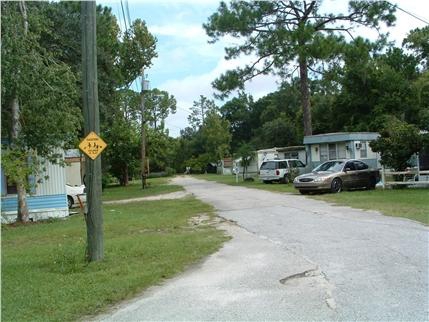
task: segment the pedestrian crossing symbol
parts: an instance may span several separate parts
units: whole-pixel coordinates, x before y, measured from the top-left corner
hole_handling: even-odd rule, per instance
[[[93,160],[95,160],[101,153],[106,147],[108,145],[94,132],[90,132],[81,142],[79,145],[80,150],[86,154],[87,156]]]

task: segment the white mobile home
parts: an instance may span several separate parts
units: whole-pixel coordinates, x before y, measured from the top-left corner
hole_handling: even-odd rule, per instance
[[[359,159],[364,161],[369,165],[376,168],[380,166],[379,161],[379,157],[377,153],[372,151],[369,145],[369,143],[379,137],[379,133],[375,132],[340,132],[334,133],[313,135],[304,137],[304,143],[308,159],[308,165],[313,168],[328,160],[339,159]]]
[[[46,171],[39,177],[31,176],[29,179],[31,190],[27,197],[27,201],[29,212],[29,216],[30,220],[34,221],[51,218],[62,218],[69,215],[69,211],[67,202],[66,187],[66,178],[65,169],[57,164],[52,164],[47,161],[45,165]],[[16,186],[9,182],[1,168],[1,223],[11,223],[17,220],[17,209],[18,205],[17,201]],[[47,179],[44,177],[50,177]],[[40,182],[36,185],[34,184]]]

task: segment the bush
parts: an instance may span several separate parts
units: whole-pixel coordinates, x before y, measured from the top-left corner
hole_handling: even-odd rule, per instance
[[[380,133],[380,137],[376,140],[371,142],[370,146],[374,152],[380,152],[381,158],[381,163],[398,171],[402,171],[410,165],[409,161],[413,154],[420,151],[423,146],[422,136],[420,134],[418,128],[411,124],[399,120],[395,118],[393,118],[387,121],[383,129]]]
[[[167,176],[172,176],[176,174],[176,170],[174,168],[166,167],[165,171]]]
[[[110,173],[106,173],[102,175],[102,190],[103,190],[109,185],[113,183],[116,183],[117,181]]]

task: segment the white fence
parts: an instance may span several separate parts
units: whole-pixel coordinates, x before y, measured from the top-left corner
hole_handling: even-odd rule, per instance
[[[429,171],[421,171],[418,167],[410,169],[406,171],[400,171],[394,172],[396,171],[387,170],[383,167],[381,172],[382,176],[382,185],[383,189],[387,187],[394,186],[405,186],[416,187],[420,186],[425,187],[429,187]],[[396,176],[401,176],[401,181],[391,181]]]

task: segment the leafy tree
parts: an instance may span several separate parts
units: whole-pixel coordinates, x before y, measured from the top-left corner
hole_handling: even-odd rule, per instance
[[[424,68],[427,70],[429,66],[429,26],[425,26],[427,27],[419,28],[415,29],[410,32],[403,42],[403,46],[414,51]]]
[[[199,128],[189,127],[181,131],[181,135],[177,140],[174,154],[176,155],[174,163],[177,171],[182,173],[186,166],[191,166],[193,171],[203,171],[209,162],[217,162],[225,156],[229,154],[231,138],[229,122],[221,117],[216,111],[215,106],[213,102],[213,107],[209,112],[205,114],[204,122]]]
[[[344,55],[344,67],[340,72],[338,82],[342,88],[333,103],[332,118],[333,130],[360,131],[377,131],[384,120],[384,116],[388,114],[408,122],[415,123],[419,108],[416,103],[416,95],[412,83],[418,78],[417,67],[418,62],[413,56],[405,54],[400,48],[392,48],[383,54],[379,54],[375,45],[358,37],[353,43],[348,45]]]
[[[243,168],[243,180],[245,179],[247,172],[248,167],[253,160],[255,159],[256,155],[253,146],[247,143],[243,143],[239,148],[236,155],[237,157],[241,158],[241,165]]]
[[[177,102],[173,95],[171,95],[167,92],[155,88],[146,94],[145,106],[145,110],[148,112],[146,118],[151,126],[155,129],[159,127],[163,130],[165,120],[171,112],[173,115],[176,111],[176,106]]]
[[[209,161],[213,162],[217,162],[229,153],[230,144],[231,138],[230,129],[230,125],[228,121],[222,119],[216,112],[212,111],[207,114],[204,125],[201,129],[201,133],[203,142],[203,146],[206,154],[208,155]]]
[[[252,141],[256,147],[260,148],[277,146],[278,147],[298,144],[299,142],[294,122],[284,113],[281,114],[271,121],[265,122],[260,128],[256,130],[255,135]]]
[[[349,14],[329,14],[319,13],[320,1],[303,2],[299,1],[233,1],[228,5],[222,1],[217,12],[211,15],[204,27],[212,42],[216,42],[219,38],[228,35],[245,40],[238,45],[226,48],[226,59],[233,59],[242,55],[256,55],[255,61],[243,68],[231,70],[224,74],[213,83],[214,87],[226,95],[236,88],[243,89],[245,82],[259,75],[272,73],[284,76],[291,74],[286,66],[290,63],[297,61],[300,74],[300,84],[301,102],[303,111],[304,135],[312,135],[309,82],[309,72],[324,64],[320,62],[332,61],[341,50],[341,45],[344,41],[342,34],[351,32],[353,25],[359,25],[377,29],[380,22],[384,22],[388,25],[392,24],[395,19],[394,15],[395,7],[384,1],[349,1]],[[350,23],[346,27],[343,23]]]
[[[423,139],[419,132],[419,129],[413,125],[399,120],[395,118],[389,118],[386,122],[384,127],[380,132],[380,136],[377,140],[370,142],[371,149],[376,152],[380,152],[381,158],[381,163],[398,171],[402,171],[409,166],[409,160],[412,155],[420,151],[423,146]]]
[[[58,2],[37,2],[37,5],[41,7],[46,21],[50,26],[42,35],[39,42],[52,53],[56,58],[69,66],[73,72],[76,78],[76,84],[78,95],[75,104],[82,109],[82,103],[81,90],[82,86],[81,75],[81,45],[80,2],[64,1]],[[99,102],[101,126],[103,131],[105,124],[106,115],[109,111],[117,102],[117,88],[124,86],[122,80],[121,71],[119,67],[120,34],[120,30],[116,18],[113,14],[111,8],[105,7],[99,5],[96,7],[97,39],[97,68],[98,82]]]
[[[119,69],[121,77],[121,83],[127,86],[127,87],[141,75],[142,68],[151,66],[153,58],[157,57],[156,48],[156,39],[148,30],[145,22],[137,18],[131,25],[129,29],[124,33],[119,50]]]
[[[417,101],[416,106],[418,107],[418,111],[414,112],[417,118],[415,123],[418,125],[421,130],[429,131],[429,71],[424,71],[419,77],[412,85],[413,89],[412,93],[416,93],[415,97],[416,97]]]
[[[227,102],[220,108],[220,112],[223,118],[230,122],[231,129],[231,133],[232,137],[231,142],[231,150],[235,153],[242,142],[249,142],[252,136],[253,129],[251,121],[251,114],[253,111],[253,98],[243,93],[240,93],[239,96],[234,98]]]
[[[192,128],[196,130],[202,126],[205,122],[205,120],[208,114],[209,113],[218,109],[213,100],[209,100],[206,96],[200,95],[200,97],[199,101],[194,101],[193,105],[190,109],[191,113],[188,117],[188,121]]]
[[[25,197],[28,188],[27,175],[43,172],[38,161],[44,159],[53,162],[58,162],[61,155],[60,151],[76,139],[81,121],[79,109],[75,106],[76,96],[76,79],[69,66],[57,60],[55,56],[46,48],[41,45],[40,40],[42,33],[55,32],[49,28],[48,21],[37,3],[26,5],[22,2],[1,2],[2,20],[1,34],[2,38],[2,95],[1,99],[2,109],[2,136],[9,139],[10,144],[3,154],[2,166],[10,180],[17,184],[18,196],[18,221],[28,221],[28,210]],[[27,162],[31,156],[31,162]]]
[[[121,185],[128,185],[129,176],[134,174],[139,168],[140,135],[139,127],[131,125],[122,115],[118,115],[111,124],[112,125],[104,130],[105,141],[109,142],[109,147],[103,155],[104,169],[116,177]]]
[[[150,170],[153,172],[160,171],[164,171],[168,168],[172,168],[174,164],[175,140],[168,135],[168,131],[160,127],[158,128],[148,128],[148,157],[150,160]]]

